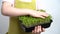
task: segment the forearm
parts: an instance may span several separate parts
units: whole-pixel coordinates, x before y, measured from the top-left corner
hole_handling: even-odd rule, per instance
[[[3,10],[3,14],[9,16],[19,16],[24,15],[28,15],[28,12],[26,12],[30,10],[26,9],[20,9],[11,7],[7,9],[6,7],[5,13]]]
[[[42,12],[30,9],[21,9],[12,7],[10,3],[6,2],[2,4],[2,13],[3,15],[12,16],[18,16],[25,15],[29,15],[35,17],[39,17],[44,18],[48,16],[49,15],[45,12]]]
[[[8,4],[4,3],[2,6],[2,14],[8,16],[16,16],[27,15],[30,13],[28,12],[32,10],[27,9],[22,9],[11,7],[10,4]]]

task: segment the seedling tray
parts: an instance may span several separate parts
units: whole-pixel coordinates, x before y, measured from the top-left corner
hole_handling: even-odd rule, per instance
[[[35,25],[35,26],[27,27],[20,22],[22,21],[19,21],[20,23],[21,28],[26,32],[32,32],[32,29],[33,31],[36,25],[37,27],[39,25],[43,27],[44,28],[49,28],[52,22],[52,21],[51,19],[49,23],[41,24]]]
[[[50,27],[51,23],[52,23],[52,19],[50,18],[52,18],[50,14],[48,17],[47,17],[43,19],[44,18],[37,18],[27,15],[23,16],[19,16],[19,21],[20,25],[25,32],[32,32],[33,29],[34,31],[35,26],[40,25],[44,28],[46,28]],[[43,10],[38,10],[44,12],[46,11]]]

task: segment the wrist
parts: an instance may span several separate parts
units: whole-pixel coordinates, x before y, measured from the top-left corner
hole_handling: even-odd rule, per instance
[[[28,10],[28,15],[31,15],[35,12],[37,11],[29,9]]]

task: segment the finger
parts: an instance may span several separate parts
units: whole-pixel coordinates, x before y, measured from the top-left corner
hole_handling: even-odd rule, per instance
[[[40,15],[40,17],[44,19],[45,17]]]
[[[32,34],[35,34],[34,31],[35,30],[32,30]]]
[[[37,26],[37,31],[35,32],[39,33],[39,26]]]
[[[42,32],[42,28],[43,27],[39,26],[39,32]]]
[[[33,31],[32,29],[32,34],[38,34],[36,33],[37,29],[37,25]]]
[[[36,25],[34,32],[36,33],[37,29],[38,29]]]
[[[46,29],[42,28],[42,32],[45,32],[45,30]]]
[[[40,15],[34,15],[35,17],[46,18],[44,16]]]
[[[43,13],[42,16],[46,17],[50,16],[46,13]]]
[[[38,34],[42,33],[41,32],[40,30],[39,32],[40,26],[38,26],[37,33]]]

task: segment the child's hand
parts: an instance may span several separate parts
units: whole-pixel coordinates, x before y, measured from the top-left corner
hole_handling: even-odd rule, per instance
[[[39,17],[43,18],[48,17],[48,14],[45,12],[36,11],[32,11],[28,13],[30,14],[29,15],[33,16],[34,17]]]
[[[34,30],[32,30],[32,34],[40,34],[40,33],[45,31],[44,28],[43,28],[40,26],[36,26]]]

